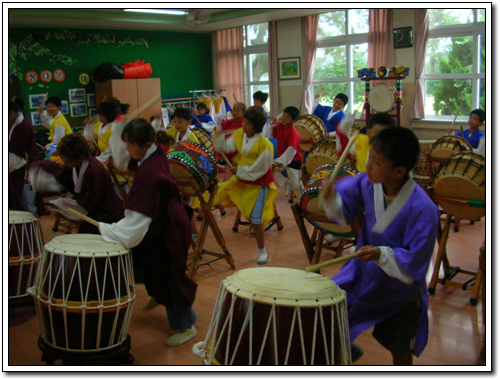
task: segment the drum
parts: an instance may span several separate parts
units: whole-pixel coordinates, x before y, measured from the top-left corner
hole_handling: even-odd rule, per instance
[[[45,159],[47,159],[57,163],[57,164],[62,165],[63,163],[59,156],[55,154],[57,150],[57,146],[51,146],[49,150],[47,152],[45,156]]]
[[[466,151],[471,152],[472,148],[469,142],[461,137],[452,135],[444,136],[435,141],[430,150],[430,155],[432,159],[439,161],[443,160],[458,152],[462,152]]]
[[[9,210],[9,228],[8,232],[9,242],[8,279],[8,293],[9,301],[26,300],[29,296],[26,290],[34,284],[35,276],[42,250],[43,241],[38,220],[33,214],[29,212]]]
[[[436,140],[419,140],[420,144],[420,155],[419,160],[414,168],[414,173],[419,176],[424,176],[428,178],[429,178],[429,174],[427,166],[426,157],[426,153],[427,155],[430,151],[435,141]]]
[[[294,126],[298,132],[301,138],[300,146],[303,151],[307,152],[312,146],[315,142],[327,136],[328,135],[327,130],[322,120],[318,117],[314,115],[304,115],[297,120],[294,124]]]
[[[210,326],[205,341],[194,345],[206,364],[239,365],[346,365],[351,364],[347,311],[345,291],[341,290],[331,279],[315,273],[309,273],[296,269],[268,267],[264,268],[248,268],[236,272],[221,282]]]
[[[29,289],[35,300],[35,305],[41,331],[41,338],[46,345],[52,348],[69,352],[91,353],[111,349],[124,343],[127,337],[135,297],[135,286],[131,252],[119,243],[106,243],[100,235],[81,234],[59,235],[45,245],[35,281],[35,286]]]
[[[191,131],[198,139],[201,145],[205,147],[210,154],[215,155],[215,150],[211,138],[208,134],[207,132],[200,128],[192,128]]]
[[[202,145],[189,141],[181,141],[174,145],[167,155],[170,165],[170,170],[173,178],[179,185],[180,191],[184,194],[191,195],[197,191],[204,192],[208,189],[217,176],[217,166],[215,157]]]
[[[304,163],[305,170],[307,177],[310,177],[314,171],[321,166],[328,164],[336,164],[339,159],[336,152],[336,137],[327,137],[318,141],[313,145],[308,154],[305,158]],[[355,167],[355,159],[351,156],[347,156],[344,164],[350,167]]]
[[[368,102],[371,108],[377,112],[383,113],[392,111],[396,105],[396,89],[392,85],[385,83],[379,83],[371,88],[368,94]]]
[[[329,178],[335,168],[336,164],[329,164],[320,167],[315,170],[309,179],[304,190],[301,198],[299,204],[300,209],[305,212],[311,213],[317,215],[326,216],[323,208],[319,203],[318,195],[325,179]],[[332,222],[332,223],[323,222],[307,219],[311,224],[320,229],[331,234],[343,237],[348,237],[352,236],[351,225],[344,226],[340,226]],[[356,176],[360,174],[358,171],[345,165],[342,165],[336,178],[337,182],[342,181],[343,178],[347,177]]]
[[[461,152],[452,155],[440,164],[436,171],[431,185],[435,196],[465,200],[469,201],[474,200],[485,201],[486,193],[486,183],[485,156],[471,152]],[[475,220],[485,215],[486,207],[471,207],[466,204],[455,204],[442,202],[441,206],[445,212],[457,218]]]

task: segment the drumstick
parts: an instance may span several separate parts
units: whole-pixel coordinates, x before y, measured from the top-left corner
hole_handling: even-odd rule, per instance
[[[234,169],[232,168],[234,167],[230,161],[221,149],[218,150],[218,151],[222,156],[226,163],[229,167],[230,169]]]
[[[128,120],[132,120],[134,119],[141,113],[149,108],[160,99],[161,99],[161,94],[157,94],[156,96],[152,98],[147,102],[137,109],[130,113],[127,117]]]
[[[464,135],[463,126],[460,126],[461,132],[461,137],[464,138]]]
[[[68,211],[72,214],[93,225],[97,227],[99,227],[99,223],[95,220],[84,215],[74,209],[70,207],[68,207]]]
[[[459,111],[458,109],[457,112],[452,123],[450,127],[450,130],[453,130],[454,125],[458,115]]]
[[[50,93],[47,92],[44,97],[43,101],[42,102],[42,106],[43,106],[45,102],[48,97],[48,94]]]
[[[35,144],[40,148],[44,150],[46,150],[46,148],[42,145],[38,143]]]
[[[307,272],[314,272],[327,266],[333,265],[342,262],[355,258],[359,256],[359,252],[354,252],[354,253],[339,257],[339,258],[334,259],[321,263],[315,265],[309,266],[304,270]]]
[[[439,203],[458,203],[465,204],[471,207],[484,208],[485,206],[485,201],[481,200],[474,200],[458,199],[445,197],[437,196],[433,196],[433,199]]]

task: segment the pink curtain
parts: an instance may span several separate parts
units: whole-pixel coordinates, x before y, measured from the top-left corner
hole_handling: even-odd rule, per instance
[[[319,15],[308,16],[302,17],[302,59],[304,78],[303,84],[304,88],[300,106],[300,113],[303,115],[312,113],[312,81],[314,73],[317,38],[318,23]]]
[[[393,32],[392,9],[370,9],[369,16],[368,51],[368,67],[374,68],[376,70],[381,66],[385,66],[389,68],[393,68],[394,62]]]
[[[424,104],[423,85],[421,78],[424,71],[425,65],[426,52],[428,40],[429,22],[427,9],[414,9],[415,28],[414,41],[415,49],[414,53],[415,57],[415,84],[413,94],[413,100],[410,114],[410,118],[415,119],[423,119],[425,116]]]
[[[228,102],[233,104],[238,101],[244,103],[244,72],[243,35],[243,27],[215,31],[214,42],[215,57],[216,77],[215,75],[216,88],[226,89],[225,94]]]
[[[279,82],[278,59],[277,25],[277,21],[273,21],[268,23],[268,59],[269,81],[269,96],[270,114],[274,116],[278,115],[280,111],[279,100]]]

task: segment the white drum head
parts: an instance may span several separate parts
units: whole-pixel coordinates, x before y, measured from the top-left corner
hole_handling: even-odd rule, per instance
[[[385,84],[378,84],[371,88],[368,97],[368,101],[371,108],[378,112],[389,112],[394,109],[395,103],[395,91],[392,86]]]
[[[66,256],[70,256],[86,258],[98,257],[119,256],[128,254],[129,250],[119,243],[111,243],[105,242],[101,235],[87,234],[69,234],[54,237],[50,242],[45,245],[45,250],[48,251]]]
[[[9,210],[9,224],[19,224],[32,223],[37,221],[37,219],[32,213],[23,211],[19,211]]]

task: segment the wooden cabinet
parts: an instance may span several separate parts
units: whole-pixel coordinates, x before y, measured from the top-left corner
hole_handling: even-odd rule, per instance
[[[157,95],[161,93],[160,78],[147,78],[145,79],[116,79],[95,83],[96,101],[98,106],[104,99],[108,99],[115,97],[122,103],[130,104],[129,113],[135,110]],[[161,98],[153,106],[142,112],[139,116],[149,121],[151,116],[157,114],[161,114]]]

